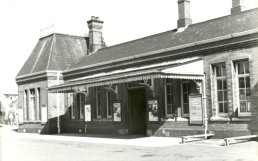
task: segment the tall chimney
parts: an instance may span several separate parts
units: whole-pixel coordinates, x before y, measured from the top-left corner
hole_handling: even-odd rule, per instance
[[[232,0],[232,3],[231,14],[236,14],[242,12],[244,9],[245,11],[246,6],[245,8],[245,0]]]
[[[193,23],[192,22],[192,21],[190,17],[190,0],[178,0],[178,12],[179,18],[177,22],[177,26],[178,28],[182,28],[187,26]]]
[[[103,47],[103,43],[102,30],[103,24],[104,22],[100,20],[99,21],[99,17],[92,16],[91,19],[92,20],[87,21],[89,30],[89,53],[90,53],[94,52]]]

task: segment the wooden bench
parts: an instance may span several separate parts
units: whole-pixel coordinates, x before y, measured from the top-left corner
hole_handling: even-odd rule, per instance
[[[197,138],[205,138],[205,136],[208,137],[214,136],[214,134],[205,134],[207,135],[203,134],[198,135],[184,136],[182,138],[182,144],[183,144],[188,141],[190,140],[188,139]]]
[[[230,142],[233,140],[241,140],[254,138],[258,137],[258,135],[250,135],[246,136],[242,136],[236,137],[226,138],[224,139],[225,143],[225,146],[229,146]]]

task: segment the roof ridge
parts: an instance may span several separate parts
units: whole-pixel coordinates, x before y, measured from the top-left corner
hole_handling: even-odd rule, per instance
[[[125,44],[131,43],[136,41],[143,40],[147,38],[148,38],[159,35],[165,34],[169,32],[175,32],[179,29],[177,28],[173,28],[175,29],[165,31],[163,32],[157,33],[152,35],[146,36],[132,40],[120,43],[114,45],[99,49],[96,53],[98,53],[98,51],[99,51],[112,48]],[[211,22],[213,21],[217,21],[224,18],[228,17],[235,16],[248,12],[251,12],[255,10],[258,10],[258,8],[254,8],[252,9],[246,10],[239,13],[240,14],[235,14],[233,15],[231,14],[215,18],[208,20],[207,20],[200,22],[189,25],[189,27],[202,24],[203,23]]]
[[[51,42],[50,52],[47,65],[46,70],[48,70],[50,62],[51,56],[52,58],[52,53],[53,47],[55,43],[55,32],[53,35],[52,44]]]
[[[65,34],[67,33],[54,32],[49,34],[48,34],[39,38],[39,39],[43,39],[47,37],[49,37],[53,35],[57,35],[70,37],[81,38],[85,38],[89,36],[86,34],[82,35],[68,34],[70,33]]]
[[[190,25],[189,24],[189,28],[191,26],[199,25],[199,24],[211,22],[221,20],[219,19],[224,19],[224,18],[236,16],[247,13],[248,12],[254,12],[254,10],[258,10],[258,8],[251,8],[253,9],[246,10],[236,14],[232,14],[226,15],[219,17],[218,17],[211,19],[195,23],[194,23]]]

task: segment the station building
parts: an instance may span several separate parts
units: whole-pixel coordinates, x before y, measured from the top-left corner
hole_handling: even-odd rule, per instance
[[[54,133],[81,133],[100,134],[162,136],[180,136],[213,132],[219,138],[252,134],[257,133],[258,113],[258,67],[258,8],[246,10],[242,1],[232,0],[231,14],[226,16],[198,23],[193,24],[190,16],[190,0],[178,0],[179,17],[177,23],[177,28],[172,30],[116,45],[107,47],[103,41],[102,33],[103,21],[94,16],[88,21],[89,33],[87,37],[72,36],[56,33],[40,38],[34,50],[16,77],[16,81],[19,87],[19,132]]]

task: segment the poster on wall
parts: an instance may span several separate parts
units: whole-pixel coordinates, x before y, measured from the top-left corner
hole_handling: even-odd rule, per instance
[[[148,100],[148,115],[149,121],[158,121],[158,101],[155,99],[151,99],[153,100]]]
[[[19,124],[23,124],[23,110],[21,106],[19,109]]]
[[[190,120],[190,124],[203,124],[203,114],[202,99],[202,95],[198,94],[199,95],[189,95],[189,108]]]
[[[84,109],[85,113],[85,122],[90,122],[91,120],[91,106],[92,105],[88,104],[84,106],[85,110]]]
[[[42,105],[41,108],[41,121],[42,123],[46,123],[47,121],[47,109],[46,105]]]
[[[121,102],[114,102],[113,105],[113,118],[114,122],[121,122]]]

